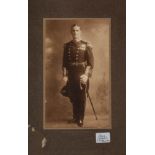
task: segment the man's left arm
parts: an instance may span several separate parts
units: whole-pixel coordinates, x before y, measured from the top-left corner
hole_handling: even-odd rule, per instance
[[[89,44],[87,44],[87,48],[86,53],[87,64],[85,72],[85,76],[86,75],[89,77],[93,76],[92,75],[92,71],[94,66],[94,58],[92,50],[92,46]]]
[[[87,44],[86,53],[86,57],[87,65],[85,71],[85,73],[80,77],[81,79],[81,83],[86,84],[88,80],[88,78],[92,76],[92,72],[94,65],[94,59],[92,50],[92,46],[89,44]]]

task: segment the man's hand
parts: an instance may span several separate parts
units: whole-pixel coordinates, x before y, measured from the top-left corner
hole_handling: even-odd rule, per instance
[[[88,80],[88,76],[84,74],[80,76],[80,81],[82,84],[86,84]]]
[[[68,77],[67,76],[63,76],[63,81],[66,82],[68,81]]]

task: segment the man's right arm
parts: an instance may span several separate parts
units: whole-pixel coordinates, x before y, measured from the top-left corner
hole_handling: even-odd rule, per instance
[[[64,44],[64,48],[63,57],[63,63],[62,67],[63,75],[63,79],[66,83],[68,81],[68,77],[67,64],[66,50],[66,44]]]

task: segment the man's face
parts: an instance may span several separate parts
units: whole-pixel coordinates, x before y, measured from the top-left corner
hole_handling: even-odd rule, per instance
[[[80,27],[76,26],[75,26],[71,29],[71,33],[74,40],[75,39],[76,41],[76,39],[80,39],[80,36],[81,32]]]

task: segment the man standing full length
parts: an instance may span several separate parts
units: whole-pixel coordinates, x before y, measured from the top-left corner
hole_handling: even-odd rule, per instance
[[[78,126],[82,127],[83,125],[84,116],[86,101],[86,91],[88,90],[89,86],[89,78],[91,77],[92,71],[94,64],[94,60],[92,50],[92,48],[90,44],[82,40],[81,39],[81,30],[79,25],[75,24],[71,26],[71,34],[73,38],[74,39],[64,45],[63,64],[63,80],[67,83],[69,90],[69,97],[71,102],[73,106],[73,118],[72,122],[74,122],[78,124]]]

